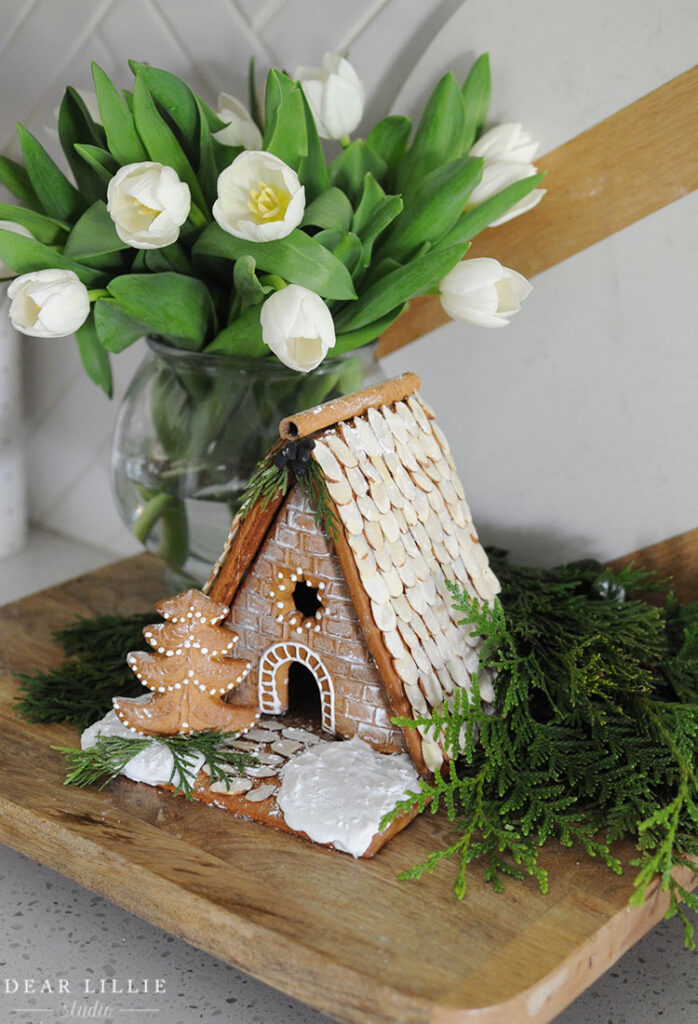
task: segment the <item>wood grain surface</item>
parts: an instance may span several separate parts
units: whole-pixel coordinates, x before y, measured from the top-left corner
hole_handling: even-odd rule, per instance
[[[698,123],[698,67],[694,67],[539,159],[536,166],[549,173],[544,184],[548,190],[541,203],[530,212],[499,227],[486,230],[475,239],[466,257],[490,256],[530,278],[698,188],[698,149],[695,130]],[[380,337],[376,350],[379,359],[449,321],[436,295],[413,299],[407,311]]]
[[[78,735],[68,726],[29,726],[13,716],[14,672],[46,668],[61,657],[49,634],[79,615],[149,610],[163,594],[160,564],[140,555],[12,604],[0,610],[0,744],[0,838],[7,844],[189,942],[342,1021],[417,1024],[546,1024],[663,916],[667,898],[655,888],[643,907],[631,911],[626,904],[632,889],[632,868],[619,878],[573,849],[545,848],[541,860],[550,873],[550,894],[542,897],[534,883],[510,883],[501,897],[495,894],[475,865],[465,903],[452,896],[453,869],[447,865],[421,882],[399,883],[397,873],[416,863],[452,834],[442,816],[421,816],[372,861],[360,861],[121,778],[103,790],[63,787],[64,764],[51,744],[74,744]],[[698,595],[698,530],[643,553],[674,572],[685,596]],[[627,843],[617,850],[625,865],[634,852]],[[689,871],[683,870],[682,882],[691,885]]]

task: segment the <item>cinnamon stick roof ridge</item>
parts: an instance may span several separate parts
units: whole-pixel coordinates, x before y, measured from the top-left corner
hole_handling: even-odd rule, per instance
[[[287,440],[296,440],[365,413],[369,408],[392,404],[404,400],[419,390],[421,385],[420,378],[414,373],[408,372],[399,376],[349,395],[328,402],[324,404],[283,419],[279,426],[280,438]]]

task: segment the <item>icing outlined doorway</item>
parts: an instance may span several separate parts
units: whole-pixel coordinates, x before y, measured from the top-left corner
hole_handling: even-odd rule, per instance
[[[306,667],[312,675],[318,687],[320,698],[322,729],[328,732],[335,734],[335,695],[331,676],[320,658],[305,645],[291,641],[274,644],[263,653],[259,667],[258,692],[259,706],[264,714],[281,714],[289,709],[289,690],[288,677],[290,666],[294,663],[299,663]]]

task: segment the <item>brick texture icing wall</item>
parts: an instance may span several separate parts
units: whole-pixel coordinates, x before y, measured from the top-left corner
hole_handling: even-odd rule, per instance
[[[300,490],[296,487],[286,502],[235,598],[228,624],[239,636],[234,655],[252,661],[254,667],[247,680],[235,692],[237,702],[256,703],[260,664],[266,651],[273,647],[272,672],[274,688],[283,695],[286,691],[285,681],[291,661],[304,661],[322,685],[324,675],[309,652],[317,656],[329,674],[329,683],[320,687],[328,718],[332,707],[336,732],[343,737],[358,735],[381,750],[392,751],[404,749],[402,734],[390,725],[390,710],[375,665],[366,645],[341,569],[328,539],[315,523],[313,514]],[[322,615],[310,628],[290,624],[291,612],[278,622],[279,572],[288,580],[295,575],[321,587]]]

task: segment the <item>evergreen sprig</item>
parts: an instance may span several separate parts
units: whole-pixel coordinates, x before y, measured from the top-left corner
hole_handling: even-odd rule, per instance
[[[57,668],[33,674],[18,674],[19,696],[14,706],[16,713],[26,720],[35,723],[70,722],[82,730],[110,710],[113,696],[136,697],[142,694],[142,687],[125,662],[126,653],[142,647],[142,630],[153,621],[154,612],[125,617],[104,616],[91,619],[79,618],[68,627],[52,634],[52,639],[61,646],[68,657]]]
[[[496,705],[490,715],[482,710],[476,679],[472,695],[461,695],[429,716],[398,722],[422,727],[443,740],[452,757],[445,775],[420,782],[420,792],[403,800],[383,823],[412,808],[444,811],[460,832],[455,840],[400,877],[412,879],[433,871],[445,858],[457,860],[456,896],[465,896],[468,865],[484,860],[485,878],[500,892],[504,875],[535,877],[542,891],[547,891],[548,877],[539,864],[540,847],[551,838],[569,847],[574,843],[618,873],[622,870],[611,843],[626,836],[638,844],[634,904],[642,903],[655,876],[670,897],[669,915],[680,914],[688,947],[693,948],[693,928],[680,903],[698,910],[698,900],[672,877],[675,866],[698,854],[698,786],[696,756],[698,733],[698,604],[679,606],[670,594],[662,608],[628,595],[659,588],[655,577],[633,566],[612,574],[591,560],[548,571],[511,566],[499,552],[492,552],[492,563],[502,583],[501,599],[484,607],[454,586],[454,602],[470,632],[481,638],[480,665],[495,676]]]
[[[173,758],[173,767],[169,782],[175,787],[175,794],[180,792],[188,799],[192,799],[192,766],[200,755],[204,755],[211,781],[228,784],[231,774],[242,775],[246,767],[259,763],[253,755],[235,750],[230,745],[230,740],[235,738],[234,734],[214,731],[205,731],[191,734],[159,737],[138,737],[100,736],[94,745],[85,749],[65,747],[53,747],[65,756],[68,766],[68,773],[63,784],[83,787],[102,781],[102,788],[122,771],[130,760],[153,745],[161,744],[169,750]]]

